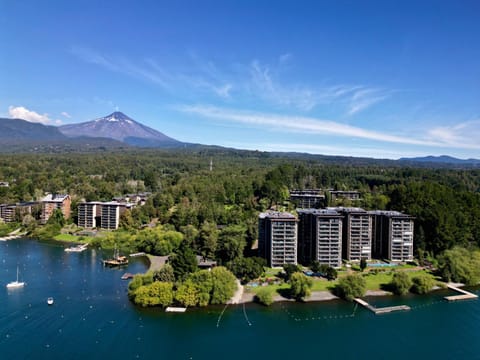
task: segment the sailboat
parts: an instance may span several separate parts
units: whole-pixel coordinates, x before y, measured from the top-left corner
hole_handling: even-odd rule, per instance
[[[20,282],[18,281],[19,269],[17,265],[17,277],[16,281],[11,282],[6,285],[7,288],[19,288],[24,286],[25,284],[24,282]]]
[[[111,267],[115,267],[119,266],[128,265],[129,261],[127,257],[125,256],[120,256],[117,248],[115,244],[113,258],[109,259],[103,261],[104,266]]]

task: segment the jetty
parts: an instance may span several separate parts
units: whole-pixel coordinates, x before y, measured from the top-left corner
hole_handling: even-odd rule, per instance
[[[478,298],[478,295],[469,292],[465,290],[459,288],[458,286],[463,286],[463,284],[457,284],[447,283],[447,288],[460,293],[460,295],[456,295],[448,296],[444,297],[445,300],[450,301],[469,300]]]
[[[354,298],[354,301],[371,311],[377,315],[394,312],[399,311],[408,311],[412,309],[409,306],[405,305],[391,306],[387,307],[377,308],[371,305],[366,301],[362,299],[358,298]]]

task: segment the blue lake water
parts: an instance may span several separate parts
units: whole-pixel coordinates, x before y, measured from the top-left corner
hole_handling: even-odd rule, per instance
[[[143,309],[133,306],[127,299],[127,281],[119,279],[124,272],[144,272],[147,266],[142,259],[132,259],[127,269],[105,269],[100,260],[107,255],[97,250],[90,250],[80,253],[64,253],[64,245],[26,240],[14,240],[0,243],[0,359],[103,359],[107,358],[136,359],[296,359],[304,358],[375,359],[480,359],[480,300],[448,303],[442,299],[449,291],[438,292],[427,296],[381,297],[368,299],[376,306],[406,304],[412,307],[411,311],[379,316],[349,303],[337,301],[308,304],[284,303],[267,308],[255,304],[211,307],[206,309],[190,309],[184,314],[166,313],[159,309]],[[7,290],[5,285],[16,278],[17,264],[20,269],[20,280],[27,283],[23,289]],[[46,302],[48,296],[54,296],[55,304],[49,307]]]

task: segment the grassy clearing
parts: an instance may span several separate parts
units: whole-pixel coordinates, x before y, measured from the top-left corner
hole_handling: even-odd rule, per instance
[[[58,241],[69,242],[82,242],[83,238],[84,237],[81,237],[69,234],[59,234],[54,237],[54,240]]]
[[[379,272],[367,272],[363,273],[359,272],[366,280],[366,288],[373,291],[380,290],[386,285],[390,283],[395,272],[396,271],[383,271]],[[312,291],[332,291],[338,282],[338,280],[328,281],[326,279],[316,278],[312,278],[313,282]],[[418,270],[416,271],[407,271],[408,276],[411,278],[421,275],[425,276],[429,276],[436,280],[434,276],[428,272],[423,270]],[[278,290],[287,289],[291,286],[285,282],[281,284],[277,284],[267,285],[267,287],[273,291],[278,292]],[[268,269],[265,277],[273,277],[281,270],[277,269]],[[259,286],[257,287],[247,287],[248,291],[256,294],[260,289],[266,286]],[[348,272],[342,272],[339,277],[347,276]]]

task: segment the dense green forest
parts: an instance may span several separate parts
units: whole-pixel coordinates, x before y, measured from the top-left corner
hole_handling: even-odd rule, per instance
[[[0,158],[0,181],[9,181],[10,187],[0,187],[0,204],[40,199],[45,192],[68,193],[72,196],[73,221],[75,220],[76,204],[83,199],[106,201],[117,195],[142,191],[153,193],[146,205],[125,213],[120,222],[127,233],[134,234],[139,248],[149,249],[160,254],[174,250],[184,241],[189,242],[198,253],[216,258],[221,263],[226,264],[247,254],[257,237],[257,217],[259,212],[271,208],[294,210],[293,205],[288,202],[288,189],[325,188],[360,190],[361,200],[355,202],[347,201],[340,204],[360,206],[366,209],[389,209],[401,211],[415,216],[415,249],[421,258],[428,253],[435,256],[457,245],[467,247],[480,245],[480,169],[437,169],[404,167],[383,162],[337,162],[320,157],[293,155],[286,157],[274,154],[210,148],[194,150],[130,150],[88,154],[3,154]],[[140,229],[142,225],[150,223],[154,219],[162,226],[154,244],[147,244],[153,236],[145,236]],[[208,169],[211,161],[214,169]]]

